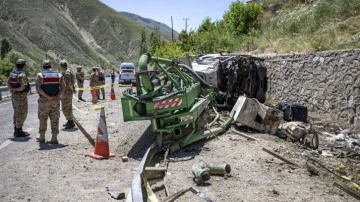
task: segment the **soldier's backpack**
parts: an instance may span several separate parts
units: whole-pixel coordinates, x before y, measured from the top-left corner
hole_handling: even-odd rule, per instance
[[[283,114],[283,119],[287,121],[300,121],[306,123],[307,123],[308,110],[307,107],[290,101],[284,101],[278,104],[278,109],[282,111],[283,111],[284,115]]]

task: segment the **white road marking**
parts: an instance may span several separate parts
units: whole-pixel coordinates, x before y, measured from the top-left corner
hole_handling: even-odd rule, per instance
[[[28,129],[24,130],[25,132],[29,133],[33,130],[35,129],[33,128],[26,128]]]
[[[4,148],[13,142],[11,140],[7,140],[0,145],[0,150]]]
[[[1,144],[0,145],[0,150],[4,148],[13,142],[14,141],[8,140],[7,140]],[[23,131],[30,133],[30,131],[34,130],[34,128],[27,128],[27,129]]]

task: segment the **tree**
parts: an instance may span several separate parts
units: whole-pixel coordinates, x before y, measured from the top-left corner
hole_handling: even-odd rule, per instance
[[[235,34],[236,35],[240,35],[247,34],[253,29],[257,29],[259,26],[258,20],[261,15],[262,11],[262,7],[260,4],[252,3],[244,4],[243,2],[237,1],[233,2],[230,6],[230,10],[226,12],[225,12],[223,20],[227,26],[228,30]]]
[[[144,27],[141,31],[141,35],[140,50],[140,56],[145,53],[147,53],[148,49],[148,46],[146,36],[146,32]]]
[[[2,61],[5,57],[11,50],[12,49],[9,39],[5,38],[4,37],[1,41],[1,44],[0,57]]]
[[[161,39],[160,27],[159,26],[155,26],[154,29],[155,30],[151,32],[150,37],[150,45],[149,52],[152,53],[156,52],[156,49],[160,47],[163,43]]]
[[[215,23],[211,22],[211,18],[207,17],[201,22],[203,23],[199,26],[198,31],[199,33],[204,32],[208,32],[216,28],[216,27]]]

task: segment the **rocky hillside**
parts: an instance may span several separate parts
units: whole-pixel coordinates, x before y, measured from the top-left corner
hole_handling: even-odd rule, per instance
[[[140,37],[143,26],[137,23],[105,5],[97,0],[89,0],[85,1],[75,0],[1,0],[0,3],[0,38],[8,37],[14,50],[28,56],[37,63],[41,61],[46,57],[46,53],[49,58],[57,61],[64,58],[73,63],[82,64],[86,66],[100,65],[105,68],[125,60],[137,60],[140,53]],[[148,29],[148,34],[152,31]]]
[[[159,27],[160,29],[160,31],[167,40],[172,40],[172,33],[174,38],[175,39],[177,39],[179,34],[179,33],[174,30],[173,33],[171,28],[172,27],[170,27],[163,23],[155,21],[151,19],[142,17],[138,15],[126,12],[120,12],[120,13],[137,22],[141,24],[150,29],[154,29],[154,27]]]

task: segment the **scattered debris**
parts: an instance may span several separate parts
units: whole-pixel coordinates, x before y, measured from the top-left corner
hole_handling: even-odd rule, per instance
[[[125,199],[125,194],[124,192],[120,192],[115,189],[116,188],[110,187],[105,187],[108,192],[108,194],[110,194],[112,198],[119,200],[124,199]]]
[[[301,144],[306,146],[312,149],[317,149],[319,145],[319,141],[318,132],[317,132],[311,128],[311,125],[303,122],[295,121],[290,121],[292,122],[287,122],[280,125],[278,129],[277,135],[283,138],[289,138],[292,142],[296,141],[301,143]],[[309,136],[312,135],[312,137]]]
[[[128,157],[126,156],[122,156],[121,159],[122,157],[122,162],[127,162],[128,161]]]
[[[334,182],[333,185],[339,188],[345,192],[352,196],[358,200],[360,200],[360,193],[352,189],[346,185],[338,182]]]
[[[297,121],[307,123],[308,112],[307,107],[304,106],[300,104],[295,103],[291,101],[283,101],[278,104],[278,109],[284,112],[284,117],[283,115],[284,120],[289,121]]]
[[[202,160],[198,163],[193,165],[192,168],[192,172],[194,176],[193,180],[197,185],[201,185],[202,184],[210,179],[210,175],[229,175],[231,171],[231,166],[228,164],[208,164],[204,161]]]
[[[260,103],[258,100],[245,97],[246,96],[240,96],[237,101],[230,114],[234,116],[234,120],[242,124],[262,132],[267,132],[273,135],[277,132],[277,129],[282,120],[283,114],[280,110],[274,109]]]
[[[297,164],[289,160],[284,158],[285,157],[281,157],[280,155],[268,150],[264,148],[261,149],[264,151],[265,151],[270,154],[283,161],[288,164],[293,165],[298,167],[302,167]]]
[[[235,130],[237,129],[232,128],[232,130],[231,131],[239,135],[249,139],[252,140],[257,141],[259,140],[246,134],[242,132]]]

